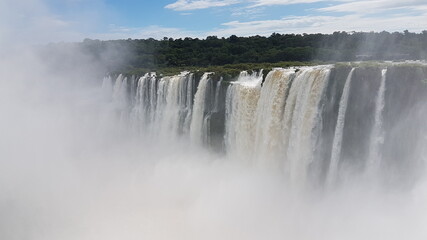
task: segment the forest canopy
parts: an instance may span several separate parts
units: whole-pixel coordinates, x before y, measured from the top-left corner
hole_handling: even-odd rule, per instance
[[[292,62],[290,61],[307,62],[313,61],[330,62],[368,60],[418,60],[427,58],[427,30],[420,33],[412,33],[408,31],[391,33],[384,31],[382,32],[335,32],[331,34],[282,34],[274,33],[268,37],[262,36],[239,37],[234,35],[227,38],[222,37],[210,36],[204,39],[194,38],[181,38],[175,39],[166,37],[160,40],[151,38],[145,39],[110,40],[106,41],[86,39],[79,43],[48,44],[49,52],[53,49],[59,49],[71,44],[80,48],[95,61],[102,61],[110,71],[131,71],[137,69],[149,69],[191,67],[206,67],[230,64],[265,63]]]

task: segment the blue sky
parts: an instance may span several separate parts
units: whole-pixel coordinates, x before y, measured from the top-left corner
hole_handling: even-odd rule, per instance
[[[36,41],[78,41],[85,38],[104,39],[182,37],[198,37],[203,38],[210,35],[222,36],[226,37],[234,34],[239,36],[262,35],[269,35],[274,32],[283,33],[331,33],[335,31],[402,31],[406,29],[417,32],[427,29],[427,0],[338,0],[334,1],[322,0],[151,0],[7,0],[0,0],[0,12],[2,16],[3,27],[0,22],[0,33],[4,32]],[[8,22],[6,28],[4,22]]]

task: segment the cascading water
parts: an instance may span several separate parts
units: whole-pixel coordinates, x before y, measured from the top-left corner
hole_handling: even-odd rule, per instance
[[[427,100],[426,87],[421,81],[426,77],[425,65],[421,65],[415,78],[419,81],[417,91],[412,100],[404,105],[398,96],[396,70],[405,66],[396,64],[389,67],[351,67],[347,65],[336,67],[331,65],[282,69],[274,69],[267,74],[264,81],[262,71],[250,74],[244,71],[233,81],[214,80],[213,73],[204,73],[198,82],[192,73],[184,72],[175,76],[158,78],[153,74],[146,74],[135,81],[129,81],[122,75],[118,76],[113,85],[110,77],[104,78],[103,85],[104,92],[110,94],[116,114],[123,120],[130,111],[132,125],[137,125],[143,134],[149,133],[167,138],[174,136],[188,136],[193,144],[208,146],[216,143],[215,151],[223,151],[234,161],[239,161],[257,168],[264,168],[283,174],[292,186],[303,188],[309,183],[317,182],[332,187],[349,171],[367,173],[377,178],[381,174],[379,170],[391,147],[397,148],[399,154],[411,151],[411,146],[400,146],[387,135],[393,134],[394,138],[405,135],[396,123],[390,122],[385,116],[398,114],[397,106],[409,108],[423,99]],[[387,159],[388,164],[397,165],[396,161]]]
[[[260,94],[262,78],[262,72],[249,74],[245,71],[240,74],[240,75],[236,81],[227,89],[226,108],[226,133],[225,138],[227,150],[233,157],[245,162],[253,162],[253,151],[255,146],[254,142],[256,129],[256,113],[258,101]]]
[[[381,155],[380,148],[384,141],[383,130],[383,117],[382,117],[384,106],[385,86],[387,69],[383,69],[381,73],[381,81],[380,86],[377,97],[375,103],[375,117],[374,115],[375,120],[370,139],[370,143],[369,154],[365,168],[365,170],[369,177],[374,177],[374,175],[378,173],[381,161]]]
[[[135,84],[137,84],[134,96],[130,98],[135,99],[131,114],[132,122],[138,129],[144,129],[154,136],[159,136],[159,132],[161,137],[168,138],[171,134],[176,135],[182,132],[189,132],[193,108],[194,77],[192,73],[184,72],[179,75],[168,77],[158,79],[154,73],[143,75]],[[124,80],[119,80],[120,76],[116,82],[117,85]]]
[[[332,148],[332,152],[331,159],[329,165],[329,171],[327,177],[327,184],[329,185],[333,184],[337,177],[338,166],[340,157],[342,140],[343,136],[343,132],[345,120],[346,110],[347,110],[349,94],[350,90],[352,76],[355,69],[353,68],[350,72],[345,82],[344,88],[339,105],[338,116]]]
[[[222,77],[217,83],[215,90],[215,94],[214,107],[213,112],[219,112],[220,110],[220,98],[219,100],[220,96],[221,87],[222,81]]]
[[[303,68],[298,71],[289,91],[284,109],[283,123],[283,144],[282,149],[283,153],[282,157],[284,161],[283,168],[285,173],[288,177],[290,182],[294,185],[304,185],[307,178],[307,172],[311,163],[313,162],[314,145],[318,136],[314,132],[318,123],[318,108],[321,97],[328,79],[330,69],[327,67],[318,68],[314,66],[309,68]]]
[[[206,94],[209,82],[210,81],[209,76],[212,73],[204,73],[200,81],[197,89],[198,89],[194,97],[194,105],[192,118],[190,128],[190,135],[191,141],[197,144],[201,144],[207,140],[203,139],[207,137],[207,132],[205,131],[206,127],[205,116],[206,108],[205,104],[206,100]]]
[[[255,155],[257,158],[257,165],[279,169],[283,167],[282,161],[283,156],[279,153],[282,147],[282,138],[283,128],[282,124],[284,108],[286,101],[286,96],[292,81],[295,76],[295,69],[275,69],[268,73],[262,87],[256,113],[256,122]]]
[[[103,94],[104,92],[106,97],[111,98],[113,89],[113,85],[111,76],[107,76],[103,78],[102,86]]]
[[[148,89],[147,85],[150,77],[148,73],[146,73],[146,74],[138,79],[136,92],[135,97],[135,102],[134,106],[132,110],[132,123],[137,130],[142,131],[138,128],[147,124],[147,115],[148,115],[150,111],[149,106],[147,99],[148,95],[147,93]]]
[[[115,113],[116,117],[118,118],[120,123],[120,127],[123,128],[127,124],[128,116],[128,96],[127,92],[128,82],[128,78],[120,74],[115,81],[112,91],[112,104],[113,104],[112,108]]]

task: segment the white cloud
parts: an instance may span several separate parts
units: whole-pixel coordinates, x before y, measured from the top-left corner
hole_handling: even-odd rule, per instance
[[[331,2],[330,0],[178,0],[171,4],[166,5],[165,8],[171,9],[177,11],[185,11],[192,10],[205,9],[215,7],[223,7],[233,5],[240,3],[242,4],[246,4],[246,8],[253,8],[265,6],[285,5],[300,4],[304,4],[320,2]],[[334,0],[333,2],[347,2],[353,0]]]
[[[88,9],[79,12],[67,18],[63,16],[52,13],[45,0],[0,0],[0,44],[11,42],[41,43],[63,41],[79,41],[87,37],[102,39],[153,38],[160,39],[164,37],[182,38],[187,37],[203,37],[214,35],[226,37],[234,34],[243,36],[256,35],[269,35],[274,32],[285,33],[313,33],[317,32],[328,33],[336,31],[402,31],[406,29],[413,31],[426,30],[427,1],[423,0],[408,0],[404,1],[392,0],[338,0],[333,2],[322,0],[178,0],[165,7],[177,11],[182,15],[192,14],[191,10],[213,7],[231,6],[230,11],[231,17],[240,21],[231,21],[210,29],[195,31],[185,27],[172,27],[155,25],[138,27],[129,27],[105,26],[105,19],[114,23],[114,18],[106,18],[106,9],[102,7],[102,0],[93,0],[100,9],[99,16],[94,17]],[[324,2],[330,6],[309,10],[313,14],[309,16],[285,16],[281,18],[273,18],[267,12],[274,5],[299,4],[312,2]],[[338,12],[347,14],[343,16],[333,16]],[[83,2],[80,0],[61,0],[66,1]],[[77,9],[82,8],[77,3]]]
[[[398,0],[365,0],[361,1],[351,1],[341,4],[334,5],[332,6],[318,9],[322,11],[335,12],[354,12],[363,14],[364,13],[371,13],[373,12],[378,13],[391,10],[397,10],[399,9],[403,11],[412,10],[425,10],[427,7],[427,1],[423,0],[404,0],[406,1]]]
[[[405,14],[401,13],[386,17],[385,16],[369,17],[359,14],[353,14],[342,16],[322,16],[318,15],[306,16],[290,16],[279,19],[262,20],[252,21],[234,21],[223,23],[219,28],[203,31],[192,31],[180,28],[172,28],[154,25],[149,27],[137,28],[113,27],[108,33],[92,36],[101,39],[122,39],[131,38],[135,39],[148,38],[162,39],[164,37],[180,38],[191,37],[203,38],[209,36],[227,37],[231,35],[246,36],[260,35],[269,36],[274,32],[281,33],[331,33],[337,31],[381,31],[385,30],[390,32],[407,30],[415,32],[420,32],[426,29],[424,22],[427,22],[427,13],[418,15]]]
[[[242,2],[241,0],[179,0],[171,4],[166,5],[165,8],[171,9],[177,11],[187,11],[191,10],[204,9],[214,7],[222,7],[231,5],[236,4]]]
[[[223,28],[212,31],[208,35],[226,36],[233,35],[243,36],[260,35],[269,35],[274,32],[299,32],[304,29],[319,25],[319,23],[326,22],[332,22],[336,19],[335,17],[321,16],[312,16],[310,17],[288,17],[276,20],[267,20],[253,21],[243,22],[235,21],[229,22],[222,24]]]
[[[263,35],[267,36],[274,32],[281,33],[331,33],[335,31],[381,31],[385,30],[390,31],[402,31],[406,29],[411,31],[420,32],[426,28],[424,23],[427,22],[427,14],[415,16],[403,15],[398,15],[392,18],[378,17],[366,17],[356,14],[343,16],[308,16],[288,17],[276,20],[251,21],[245,22],[233,21],[222,24],[223,27],[207,33],[207,35],[225,36],[236,35],[240,36]]]
[[[251,0],[252,4],[249,6],[250,8],[264,6],[284,5],[299,4],[311,3],[320,2],[324,2],[328,0]]]
[[[234,5],[239,3],[246,5],[244,8],[253,8],[282,5],[303,4],[317,3],[322,2],[327,3],[331,6],[318,9],[317,10],[328,12],[352,12],[363,13],[380,12],[399,9],[410,10],[417,10],[419,11],[427,9],[427,2],[424,0],[363,0],[333,0],[335,1],[327,0],[178,0],[175,2],[164,7],[170,9],[177,11],[186,11],[211,8],[214,7],[222,7]]]
[[[406,29],[418,32],[425,29],[427,2],[424,0],[363,0],[359,1],[353,0],[337,0],[333,1],[323,0],[243,0],[239,2],[244,5],[242,8],[232,10],[232,16],[246,16],[246,21],[233,21],[224,23],[219,27],[215,29],[207,31],[204,35],[230,36],[234,34],[243,36],[258,35],[269,35],[274,32],[289,33],[331,33],[335,31],[402,31]],[[330,6],[316,9],[310,9],[315,12],[317,11],[323,14],[316,14],[309,16],[289,16],[279,19],[272,19],[252,21],[247,16],[251,9],[257,9],[256,16],[267,16],[258,11],[268,11],[269,7],[277,5],[304,4],[314,3],[315,2],[324,2]],[[212,3],[210,4],[205,4],[204,8],[216,5],[212,2],[228,2],[227,6],[233,4],[232,1],[203,1],[179,0],[175,4],[179,3],[183,4],[187,3],[191,8],[191,4]],[[327,13],[335,13],[338,12],[348,12],[348,14],[343,16],[335,16]]]

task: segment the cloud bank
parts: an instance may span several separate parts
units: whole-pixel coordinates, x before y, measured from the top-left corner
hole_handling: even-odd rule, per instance
[[[269,35],[274,32],[283,33],[331,33],[335,31],[402,31],[407,29],[411,31],[419,32],[426,29],[423,23],[427,21],[426,8],[427,10],[427,2],[420,0],[403,1],[389,0],[360,1],[350,0],[331,1],[321,0],[263,0],[219,1],[180,0],[176,2],[168,5],[165,8],[177,11],[196,11],[200,9],[205,9],[222,7],[223,11],[231,11],[231,15],[236,17],[235,21],[223,22],[220,26],[202,33],[197,34],[204,36],[214,35],[227,37],[234,34],[242,36],[259,35]],[[296,5],[308,13],[302,15],[288,14],[278,18],[274,18],[268,14],[272,8],[287,5]],[[257,20],[251,20],[248,14],[255,12],[248,9],[256,9]],[[315,6],[311,3],[316,3],[320,4]]]

